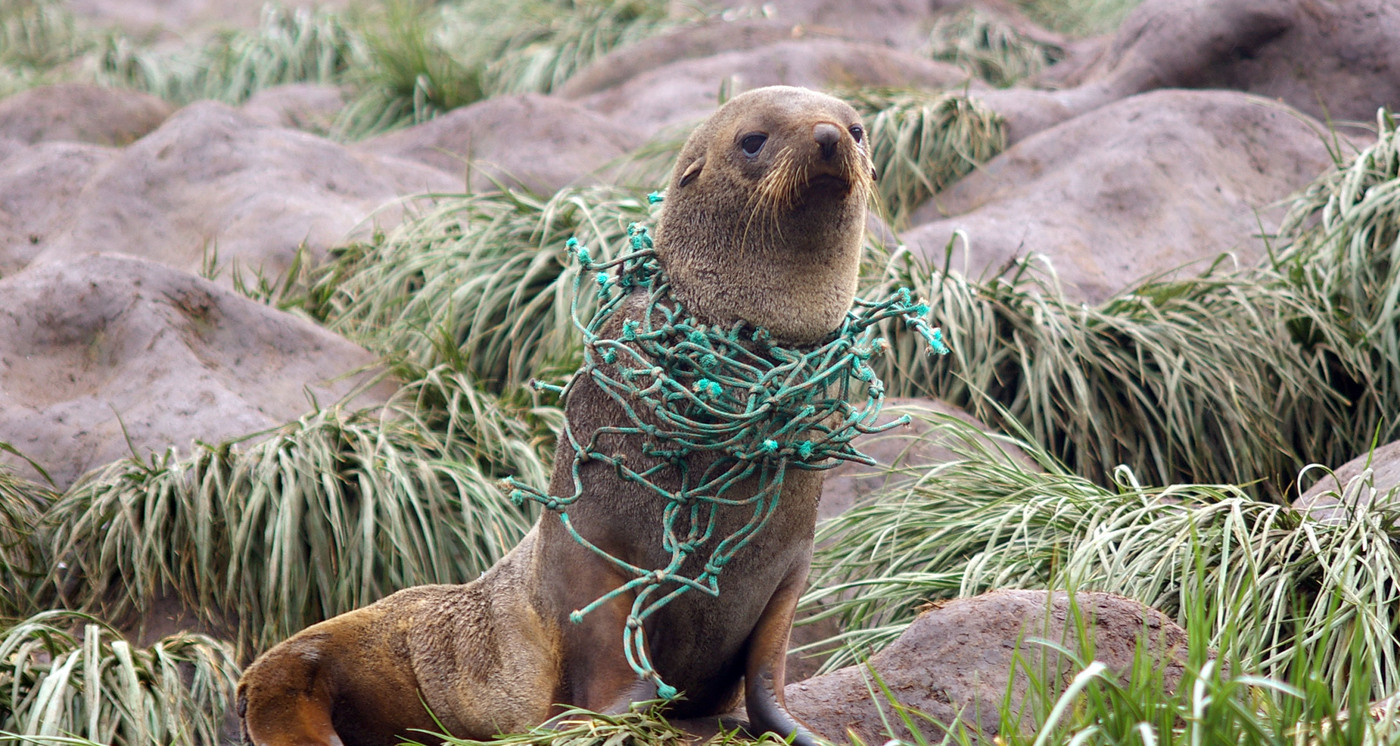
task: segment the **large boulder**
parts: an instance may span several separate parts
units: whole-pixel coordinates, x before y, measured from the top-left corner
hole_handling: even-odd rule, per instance
[[[290,128],[318,134],[323,134],[332,131],[337,118],[346,105],[346,91],[337,86],[325,84],[295,83],[275,86],[255,92],[239,107],[240,113],[260,125]]]
[[[1158,88],[1182,87],[1234,89],[1280,100],[1316,118],[1372,123],[1379,106],[1400,106],[1400,6],[1391,0],[1349,0],[1345,2],[1317,2],[1313,0],[1237,0],[1227,3],[1203,3],[1192,0],[1146,0],[1125,19],[1110,44],[1093,64],[1078,70],[1048,71],[1041,82],[1091,87],[1114,99]]]
[[[117,146],[127,145],[158,127],[174,110],[170,104],[154,96],[132,90],[109,88],[80,83],[66,83],[33,88],[0,99],[0,138],[8,138],[31,144],[42,141],[65,141]]]
[[[14,140],[0,140],[0,279],[22,269],[70,223],[76,198],[99,167],[115,158],[119,150],[85,143],[45,141],[30,145]]]
[[[681,61],[707,57],[722,53],[756,48],[786,40],[810,37],[831,37],[826,33],[767,18],[730,18],[723,15],[716,15],[700,22],[681,26],[676,29],[621,46],[589,64],[574,74],[554,92],[560,96],[575,99],[619,85],[655,69]]]
[[[951,266],[973,277],[995,272],[1013,259],[1034,252],[1047,256],[1070,297],[1098,302],[1146,276],[1200,270],[1224,252],[1233,252],[1240,263],[1253,263],[1263,257],[1267,246],[1260,234],[1275,231],[1282,216],[1278,204],[1332,164],[1319,124],[1279,103],[1236,92],[1168,90],[1133,96],[1048,129],[1010,148],[915,211],[903,239],[912,250],[940,266],[955,232],[966,237],[955,242]]]
[[[217,442],[254,433],[292,421],[312,409],[312,397],[321,405],[331,405],[362,385],[375,358],[369,352],[301,318],[255,302],[198,277],[152,262],[123,256],[94,254],[27,270],[0,280],[0,442],[7,442],[43,467],[61,489],[86,471],[133,454],[145,456],[173,445],[186,451],[193,440]],[[0,460],[30,479],[38,476],[20,460],[0,452]],[[384,401],[384,390],[371,390],[355,401],[366,406]]]
[[[1165,615],[1133,600],[1106,593],[1080,592],[1071,597],[1065,592],[1005,590],[944,603],[920,615],[895,642],[865,663],[786,686],[785,694],[789,710],[826,738],[842,739],[849,730],[871,745],[911,736],[896,717],[888,717],[896,732],[888,733],[881,718],[891,707],[874,682],[876,676],[901,705],[949,726],[959,719],[988,738],[1000,733],[1000,706],[1007,699],[1013,713],[1022,712],[1021,728],[1028,732],[1035,724],[1023,704],[1033,690],[1029,671],[1054,691],[1060,691],[1080,669],[1073,659],[1036,640],[1067,648],[1079,657],[1102,661],[1112,673],[1125,678],[1139,652],[1149,657],[1168,691],[1175,688],[1184,672],[1187,633]],[[928,723],[923,735],[937,741],[942,731]],[[1092,657],[1087,653],[1079,632],[1082,627],[1092,645]]]
[[[303,132],[258,124],[222,103],[198,102],[181,109],[156,130],[98,166],[84,188],[64,206],[66,230],[54,235],[43,235],[32,251],[36,262],[63,262],[93,251],[127,253],[191,272],[201,272],[215,255],[220,266],[235,264],[246,272],[259,270],[275,278],[287,269],[302,244],[314,256],[375,224],[392,224],[401,217],[398,208],[375,213],[409,194],[460,190],[460,181],[438,170],[420,164],[360,152]]]
[[[1315,520],[1331,523],[1346,523],[1357,510],[1364,510],[1400,499],[1400,440],[1376,448],[1333,470],[1326,470],[1315,484],[1294,501],[1293,508],[1308,515]]]
[[[643,143],[635,129],[567,101],[537,93],[495,97],[450,112],[414,127],[385,134],[364,142],[358,147],[365,152],[414,160],[457,176],[469,175],[468,188],[472,191],[490,190],[497,184],[550,195],[563,186],[596,181],[596,173]]]
[[[646,138],[676,127],[679,135],[715,110],[723,87],[734,93],[763,86],[782,84],[820,89],[867,86],[908,87],[940,90],[962,85],[969,75],[958,67],[876,45],[825,39],[798,39],[774,43],[751,49],[683,60],[650,70],[616,86],[578,99],[584,106],[626,124]]]
[[[1391,0],[1356,0],[1352,2],[1317,2],[1313,0],[1244,0],[1211,3],[1194,0],[1144,0],[1121,25],[1109,44],[1079,47],[1089,51],[1050,68],[1029,83],[1032,87],[980,92],[982,100],[1006,119],[1009,142],[1016,142],[1056,124],[1121,99],[1149,91],[1168,88],[1231,89],[1279,100],[1322,121],[1373,123],[1378,107],[1400,105],[1400,7]]]
[[[712,11],[724,10],[733,15],[763,15],[786,24],[794,24],[819,31],[834,31],[852,39],[866,41],[910,51],[916,50],[924,43],[936,12],[940,7],[951,4],[946,0],[864,0],[858,3],[845,0],[707,0],[697,3],[692,0],[671,0],[676,5],[708,7]]]

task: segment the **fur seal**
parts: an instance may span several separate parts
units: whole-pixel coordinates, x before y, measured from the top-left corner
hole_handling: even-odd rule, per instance
[[[623,635],[632,600],[623,594],[572,623],[570,615],[631,579],[573,539],[553,512],[546,512],[518,546],[479,579],[463,586],[417,586],[310,627],[271,649],[246,669],[236,696],[245,740],[257,746],[381,746],[420,729],[478,739],[529,729],[561,713],[564,704],[613,713],[656,694],[655,684],[639,678],[624,658]],[[815,342],[838,328],[854,298],[867,208],[874,175],[858,113],[839,99],[805,89],[781,86],[752,90],[729,101],[689,137],[675,166],[655,232],[657,258],[671,279],[674,297],[703,322],[719,325],[748,321],[790,345]],[[771,731],[811,746],[819,740],[785,710],[783,692],[786,651],[795,607],[807,579],[822,472],[788,469],[777,508],[764,529],[724,570],[718,599],[693,592],[679,596],[644,622],[650,658],[660,676],[684,694],[668,710],[675,717],[718,716],[744,701],[754,732]],[[583,498],[568,509],[573,527],[593,545],[639,568],[665,567],[661,499],[597,461],[579,467]],[[571,390],[565,412],[581,443],[601,428],[626,422],[623,408],[589,379]],[[561,437],[549,494],[571,494],[573,447]],[[750,509],[720,509],[716,536],[726,536],[751,518]],[[646,465],[640,436],[613,436],[609,446]],[[634,292],[623,315],[635,318],[645,310]],[[686,467],[701,470],[720,455],[702,454]]]

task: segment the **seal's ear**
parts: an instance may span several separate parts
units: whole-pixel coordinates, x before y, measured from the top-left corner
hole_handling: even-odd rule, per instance
[[[706,159],[704,155],[702,155],[691,163],[682,174],[677,186],[684,187],[690,183],[701,173]]]

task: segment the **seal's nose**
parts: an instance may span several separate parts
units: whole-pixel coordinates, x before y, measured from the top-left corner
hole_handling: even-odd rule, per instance
[[[813,136],[820,148],[823,159],[830,160],[836,152],[836,147],[841,137],[841,130],[833,124],[825,122],[814,125]]]

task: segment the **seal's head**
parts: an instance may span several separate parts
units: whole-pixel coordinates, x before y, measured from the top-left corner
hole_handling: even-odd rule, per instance
[[[691,312],[707,323],[729,325],[741,320],[769,330],[777,340],[798,344],[816,341],[837,328],[852,304],[856,287],[867,205],[874,179],[865,133],[857,111],[837,98],[802,88],[776,85],[747,92],[730,100],[688,138],[674,170],[655,232],[658,257],[670,276],[675,296]]]

